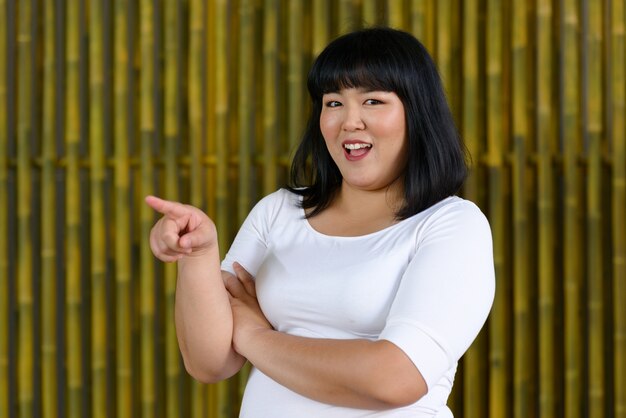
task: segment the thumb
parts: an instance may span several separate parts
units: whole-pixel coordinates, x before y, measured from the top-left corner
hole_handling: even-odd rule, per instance
[[[189,232],[187,232],[180,237],[178,245],[184,249],[191,249],[196,248],[203,247],[207,246],[210,242],[210,238],[208,232],[203,228],[198,228],[200,229],[195,229]]]

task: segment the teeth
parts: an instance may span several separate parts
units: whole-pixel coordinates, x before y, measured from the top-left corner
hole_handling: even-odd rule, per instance
[[[353,143],[351,144],[344,144],[344,147],[347,149],[352,150],[356,150],[364,148],[371,148],[372,145],[371,144],[359,143]]]

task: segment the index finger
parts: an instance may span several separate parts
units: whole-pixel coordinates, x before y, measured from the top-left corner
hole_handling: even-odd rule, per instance
[[[178,217],[188,215],[184,205],[180,203],[159,198],[155,196],[150,195],[145,197],[145,202],[152,208],[158,212],[164,215],[168,215]]]

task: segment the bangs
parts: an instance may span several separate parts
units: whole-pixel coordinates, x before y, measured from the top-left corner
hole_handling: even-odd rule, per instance
[[[338,91],[347,88],[361,88],[367,90],[391,91],[398,92],[398,82],[403,78],[398,76],[398,66],[390,50],[390,44],[383,45],[375,39],[363,40],[359,38],[359,42],[353,42],[349,39],[344,39],[345,42],[337,42],[321,54],[315,62],[309,74],[307,86],[312,99],[319,101],[324,94]]]

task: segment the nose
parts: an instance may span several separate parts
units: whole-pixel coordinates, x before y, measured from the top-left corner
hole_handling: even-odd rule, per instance
[[[345,115],[343,123],[343,129],[346,131],[350,131],[363,130],[365,127],[365,123],[363,120],[362,115],[359,108],[354,106],[346,106]]]

